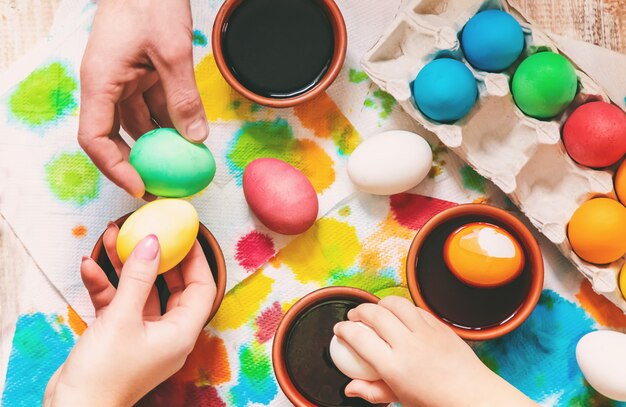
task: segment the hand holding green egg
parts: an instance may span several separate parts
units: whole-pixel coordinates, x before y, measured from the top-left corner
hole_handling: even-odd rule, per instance
[[[130,163],[137,171],[145,184],[146,191],[157,196],[172,198],[180,198],[195,194],[207,187],[214,177],[216,168],[215,161],[209,149],[202,143],[192,143],[181,136],[175,129],[165,128],[161,128],[150,131],[139,138],[132,148],[129,159]]]

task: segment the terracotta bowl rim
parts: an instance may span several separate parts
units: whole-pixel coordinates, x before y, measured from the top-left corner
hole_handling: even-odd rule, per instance
[[[289,376],[286,364],[283,357],[283,350],[286,336],[295,321],[300,314],[316,304],[328,299],[356,299],[365,302],[378,303],[381,299],[366,291],[357,288],[344,286],[334,286],[319,289],[309,293],[297,301],[284,315],[279,324],[274,337],[272,348],[272,354],[273,368],[275,376],[279,385],[289,400],[297,407],[318,407],[299,392]],[[386,404],[379,404],[380,407],[388,405]]]
[[[444,210],[429,219],[417,233],[409,249],[406,264],[406,276],[410,294],[417,306],[430,312],[448,326],[463,339],[474,341],[481,341],[494,339],[507,334],[519,327],[529,316],[535,308],[543,289],[544,273],[543,257],[537,241],[529,229],[516,217],[502,209],[485,204],[462,204]],[[514,232],[520,239],[519,243],[527,253],[526,263],[530,264],[531,280],[530,287],[526,298],[518,312],[510,319],[501,325],[478,330],[465,329],[451,324],[441,318],[430,308],[421,294],[416,274],[416,265],[417,255],[425,239],[435,228],[448,221],[460,217],[473,215],[490,217],[502,223],[509,232]]]
[[[225,295],[227,274],[226,269],[226,265],[224,255],[218,242],[214,236],[204,224],[200,221],[198,233],[203,236],[211,248],[214,254],[217,266],[216,294],[210,314],[207,321],[207,325],[211,321],[219,309],[220,306]],[[95,244],[90,256],[96,263],[103,249],[103,232],[99,237]],[[128,213],[114,221],[114,222],[119,228],[131,214],[135,212],[135,211]]]
[[[335,47],[330,66],[320,81],[315,86],[304,93],[291,98],[272,98],[259,95],[248,89],[237,80],[228,67],[223,54],[222,43],[223,27],[235,8],[244,0],[226,0],[220,8],[215,18],[212,30],[212,52],[219,71],[230,86],[243,96],[256,103],[265,106],[276,108],[292,107],[313,99],[326,90],[339,75],[345,60],[347,49],[347,29],[342,13],[334,0],[317,0],[326,10],[332,25],[334,36],[334,43]]]

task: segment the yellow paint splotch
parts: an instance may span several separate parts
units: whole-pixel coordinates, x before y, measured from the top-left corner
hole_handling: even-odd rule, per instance
[[[275,258],[274,264],[282,263],[286,265],[293,271],[296,278],[303,283],[312,282],[325,282],[332,274],[344,270],[352,265],[362,249],[358,239],[355,228],[347,223],[331,218],[322,218],[306,232],[295,239],[282,249]]]
[[[236,329],[253,319],[257,316],[264,301],[271,291],[274,281],[273,279],[263,274],[261,269],[254,274],[247,278],[236,286],[226,294],[217,314],[211,323],[217,330]]]

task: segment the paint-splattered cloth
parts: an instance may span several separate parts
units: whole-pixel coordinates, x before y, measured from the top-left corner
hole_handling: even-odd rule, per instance
[[[142,405],[193,406],[289,405],[272,375],[270,351],[274,331],[285,310],[305,293],[327,285],[348,285],[365,289],[381,297],[392,294],[407,296],[404,268],[407,251],[414,234],[431,215],[458,203],[484,201],[508,207],[499,191],[458,160],[396,108],[394,99],[374,86],[358,67],[360,58],[398,11],[400,1],[340,0],[350,33],[347,61],[336,83],[319,99],[293,109],[271,110],[245,100],[230,89],[215,67],[208,38],[219,1],[194,1],[194,56],[197,81],[212,130],[207,144],[218,161],[218,175],[210,187],[192,200],[202,220],[218,238],[227,260],[228,291],[219,313],[202,335],[183,369],[145,398]],[[47,379],[62,362],[92,316],[91,306],[78,274],[80,256],[89,252],[108,222],[141,205],[103,178],[75,142],[79,97],[78,70],[95,6],[86,1],[65,1],[53,40],[9,71],[0,84],[0,178],[3,187],[0,209],[43,272],[34,265],[2,291],[20,298],[14,325],[3,320],[1,341],[4,358],[0,371],[7,371],[2,400],[3,406],[28,406],[40,404]],[[535,400],[551,405],[611,405],[586,385],[574,359],[574,346],[584,333],[600,328],[626,329],[626,317],[607,301],[593,293],[589,284],[544,240],[540,238],[547,264],[546,288],[537,309],[523,326],[503,339],[474,345],[484,362]],[[322,217],[311,230],[295,238],[276,235],[264,228],[250,215],[241,190],[241,174],[248,162],[259,157],[276,157],[295,165],[309,177],[320,197]],[[366,136],[392,127],[420,132],[430,140],[435,159],[430,177],[412,192],[388,197],[376,197],[356,192],[346,177],[346,158]]]

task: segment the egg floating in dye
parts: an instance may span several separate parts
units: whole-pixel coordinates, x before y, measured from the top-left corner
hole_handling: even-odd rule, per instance
[[[615,177],[614,184],[615,190],[617,195],[619,199],[622,204],[626,204],[626,159],[620,165]]]
[[[563,141],[568,154],[578,163],[585,166],[597,168],[611,166],[621,159],[626,151],[626,114],[618,107],[610,103],[599,101],[582,104],[568,118],[563,128]]]
[[[400,130],[392,130],[368,138],[355,149],[348,161],[347,171],[351,180],[359,190],[376,195],[390,195],[404,192],[418,185],[430,172],[432,165],[432,151],[427,141],[417,134]]]
[[[510,67],[521,54],[524,46],[524,36],[521,26],[510,14],[500,10],[486,10],[475,15],[465,24],[461,37],[461,41],[464,54],[469,63],[478,69],[490,72],[500,72]]]
[[[174,198],[190,196],[199,192],[208,186],[214,177],[216,168],[214,157],[208,148],[202,143],[196,144],[185,139],[175,129],[167,128],[159,128],[146,133],[136,141],[131,150],[129,161],[139,174],[144,182],[146,191],[157,196]]]
[[[519,66],[513,76],[511,91],[516,104],[526,115],[540,119],[549,119],[561,113],[568,107],[575,97],[578,85],[576,71],[570,62],[564,56],[551,52],[540,52],[525,59]]]
[[[260,222],[272,231],[283,234],[292,235],[303,233],[313,225],[318,215],[318,200],[317,195],[310,181],[300,170],[280,160],[272,158],[262,158],[253,161],[246,166],[243,175],[243,190],[247,203]]]
[[[463,63],[451,58],[441,58],[432,61],[425,65],[419,72],[413,84],[413,97],[418,108],[424,115],[433,120],[445,123],[455,122],[468,114],[472,109],[478,97],[478,90],[476,81],[471,71]]]
[[[626,334],[613,331],[594,331],[583,336],[579,341],[576,348],[576,360],[587,382],[599,393],[613,400],[626,402]]]
[[[345,375],[352,379],[359,379],[369,381],[379,381],[381,378],[377,371],[368,363],[355,352],[355,350],[344,341],[336,336],[333,336],[329,347],[329,352],[332,360],[336,367]],[[375,333],[370,327],[360,322],[356,322],[361,328]]]
[[[144,205],[129,216],[123,224],[120,229],[116,244],[118,255],[121,261],[125,262],[137,244],[148,235],[153,234],[157,236],[160,246],[160,264],[158,270],[159,274],[166,272],[181,262],[191,249],[196,239],[199,228],[199,220],[195,208],[187,201],[176,199],[160,199]]]
[[[461,226],[448,237],[444,246],[444,258],[446,265],[458,279],[471,286],[486,287],[497,287],[510,282],[520,275],[524,268],[525,260],[523,249],[517,240],[507,231],[499,226],[482,222],[475,222]]]
[[[568,225],[568,238],[573,250],[580,258],[591,263],[600,264],[610,263],[622,257],[626,252],[626,240],[623,235],[626,228],[626,209],[622,204],[615,200],[607,198],[596,198],[585,202],[575,211]]]

